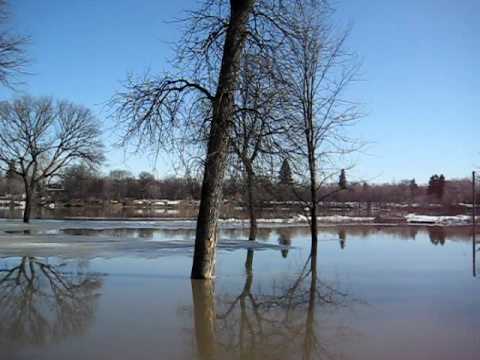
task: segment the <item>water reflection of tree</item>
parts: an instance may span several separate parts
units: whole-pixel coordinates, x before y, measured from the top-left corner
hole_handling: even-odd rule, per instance
[[[429,227],[428,229],[428,233],[431,243],[435,245],[439,245],[439,244],[443,246],[445,243],[446,237],[446,233],[443,227]]]
[[[198,280],[192,279],[192,296],[194,311],[194,320],[195,336],[197,344],[199,357],[202,360],[210,360],[215,358],[216,337],[215,324],[215,309],[214,288],[214,284],[212,280]]]
[[[209,281],[192,280],[195,334],[199,358],[205,360],[229,358],[248,359],[292,359],[296,358],[311,359],[323,356],[331,358],[335,357],[323,340],[319,338],[316,318],[319,308],[336,307],[346,304],[347,296],[334,288],[318,279],[315,255],[310,257],[297,277],[279,286],[273,286],[271,292],[253,291],[253,270],[249,265],[253,264],[253,251],[249,250],[246,261],[247,271],[244,285],[240,293],[234,297],[229,294],[215,298],[213,282]]]
[[[346,243],[347,237],[345,229],[339,229],[338,231],[338,235],[340,246],[340,247],[342,250],[346,247]]]
[[[35,257],[24,256],[13,266],[9,266],[11,260],[7,259],[0,271],[0,339],[8,344],[43,344],[70,335],[78,334],[84,331],[93,317],[99,289],[102,285],[102,281],[97,275],[80,272],[69,272],[63,271],[64,265],[50,265],[47,260]]]
[[[282,257],[287,258],[288,254],[289,248],[290,247],[292,242],[292,238],[296,230],[292,228],[286,227],[285,228],[281,228],[277,230],[278,232],[278,242],[282,247],[281,251]]]
[[[404,240],[416,240],[418,235],[424,236],[431,232],[437,232],[441,229],[448,241],[458,241],[471,242],[472,232],[472,228],[464,226],[454,226],[440,227],[416,225],[386,225],[371,225],[367,226],[361,225],[350,225],[347,227],[343,227],[337,228],[332,226],[321,228],[320,231],[324,236],[338,236],[339,229],[344,230],[348,238],[368,238],[377,235],[386,235],[393,238],[393,237]],[[308,236],[308,229],[304,227],[304,232],[300,235]]]

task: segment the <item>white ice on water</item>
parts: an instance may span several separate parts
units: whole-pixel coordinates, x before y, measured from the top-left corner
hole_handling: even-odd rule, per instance
[[[195,226],[195,221],[127,221],[49,220],[33,220],[29,225],[17,220],[9,220],[1,219],[0,224],[0,257],[19,256],[55,256],[67,258],[80,257],[84,258],[124,256],[136,256],[151,258],[175,254],[188,255],[192,253],[194,242],[190,236],[180,240],[167,238],[160,241],[153,241],[147,238],[129,236],[95,235],[71,235],[63,233],[62,230],[71,229],[89,230],[142,229],[181,230],[193,230]],[[274,249],[281,250],[283,246],[261,242],[230,238],[219,240],[218,248],[227,251],[242,249],[250,249],[261,250]]]

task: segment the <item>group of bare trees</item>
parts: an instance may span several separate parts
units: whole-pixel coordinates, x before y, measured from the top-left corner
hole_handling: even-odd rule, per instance
[[[162,176],[158,178],[146,171],[140,172],[137,176],[126,170],[113,170],[106,174],[97,169],[93,169],[85,164],[79,163],[68,167],[48,183],[41,183],[38,189],[38,197],[42,197],[45,201],[56,201],[67,204],[73,202],[87,204],[95,204],[110,200],[125,202],[138,199],[199,200],[201,183],[198,178]],[[341,182],[321,184],[318,188],[318,196],[321,215],[329,214],[334,206],[343,204],[352,207],[379,206],[386,207],[395,204],[426,206],[430,204],[455,205],[471,202],[471,179],[448,179],[445,183],[445,187],[442,199],[434,195],[429,195],[428,186],[424,184],[417,184],[413,179],[390,183],[373,183],[349,181],[341,186]],[[253,186],[253,210],[256,216],[265,216],[265,212],[277,208],[288,209],[296,215],[306,204],[298,199],[307,199],[311,190],[304,185],[296,183],[292,177],[285,176],[284,169],[289,167],[281,166],[277,178],[260,175],[254,177]],[[235,206],[244,208],[246,213],[250,216],[248,199],[250,193],[246,190],[247,182],[238,171],[228,175],[224,182],[224,199]],[[12,169],[0,174],[0,196],[8,195],[12,200],[18,200],[24,192],[23,180]],[[47,189],[62,189],[52,194]],[[346,191],[339,190],[346,186]]]
[[[62,169],[71,164],[80,160],[92,166],[99,164],[103,159],[103,148],[99,139],[100,135],[97,121],[91,112],[87,109],[65,101],[56,102],[47,98],[32,99],[27,96],[11,102],[4,102],[0,104],[0,169],[13,172],[23,179],[25,194],[25,200],[24,223],[29,221],[33,202],[38,185],[59,174]]]
[[[223,182],[227,168],[232,168],[244,177],[246,186],[245,192],[251,220],[251,239],[255,239],[255,185],[257,176],[271,174],[273,168],[287,158],[292,159],[298,181],[309,184],[311,190],[308,198],[301,199],[309,205],[312,227],[312,245],[316,243],[316,208],[318,200],[318,187],[323,180],[340,170],[333,156],[342,155],[354,149],[343,130],[359,117],[355,104],[343,98],[345,89],[353,81],[358,67],[355,60],[344,48],[346,33],[340,33],[332,26],[330,5],[324,1],[291,0],[287,1],[267,0],[245,1],[207,0],[199,10],[191,12],[184,22],[186,29],[176,60],[179,70],[159,77],[130,78],[124,89],[115,96],[112,101],[118,121],[124,125],[125,139],[136,138],[137,145],[150,145],[171,148],[179,144],[184,148],[192,145],[198,149],[206,149],[206,155],[201,158],[203,178],[200,207],[198,217],[192,278],[211,278],[214,274],[217,221],[221,210]]]
[[[200,185],[196,179],[167,177],[162,179],[156,179],[151,173],[143,171],[136,177],[128,171],[122,170],[113,170],[107,175],[103,175],[90,169],[82,163],[68,168],[62,174],[61,183],[63,190],[56,198],[67,202],[77,200],[85,203],[102,201],[107,200],[113,200],[121,202],[126,202],[137,199],[144,200],[162,199],[175,200],[185,200],[198,199],[200,192]]]

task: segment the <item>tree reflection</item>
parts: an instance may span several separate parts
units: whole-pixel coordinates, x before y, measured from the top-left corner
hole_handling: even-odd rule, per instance
[[[216,349],[215,312],[215,299],[214,284],[212,280],[201,280],[191,279],[192,291],[192,296],[194,311],[194,320],[195,336],[200,360],[208,360],[215,359]]]
[[[410,238],[413,240],[415,240],[418,232],[418,227],[414,226],[410,226],[412,227],[409,227]]]
[[[281,228],[277,230],[278,232],[278,244],[282,246],[281,253],[283,258],[287,258],[289,250],[290,245],[291,247],[292,240],[292,236],[294,232],[295,231],[291,228],[285,227],[287,228]]]
[[[428,228],[427,229],[428,233],[431,243],[435,245],[444,245],[446,240],[446,233],[443,227],[430,227]]]
[[[346,231],[343,229],[339,229],[338,231],[338,235],[340,246],[341,249],[343,250],[346,246],[346,242],[347,238]]]
[[[97,275],[80,272],[71,272],[63,271],[65,264],[55,265],[49,264],[47,259],[27,256],[20,258],[12,267],[10,259],[6,259],[0,271],[0,339],[8,344],[27,344],[40,345],[70,335],[78,334],[84,331],[93,317],[99,289],[102,285],[102,281]]]
[[[245,359],[312,359],[322,357],[335,358],[335,354],[329,350],[325,339],[320,339],[316,317],[320,309],[341,306],[347,304],[347,295],[318,279],[316,255],[312,254],[297,276],[279,285],[275,283],[269,291],[253,290],[253,249],[247,252],[245,281],[240,293],[235,296],[228,293],[221,296],[215,296],[213,283],[209,281],[192,281],[195,335],[199,359],[206,360],[230,358]]]

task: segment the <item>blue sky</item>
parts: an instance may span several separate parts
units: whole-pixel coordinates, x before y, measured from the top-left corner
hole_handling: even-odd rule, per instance
[[[351,89],[352,98],[361,102],[367,115],[354,129],[355,136],[368,143],[367,149],[355,156],[356,166],[350,177],[378,182],[415,178],[420,182],[426,182],[432,173],[444,173],[447,178],[468,176],[474,166],[480,166],[480,120],[478,106],[480,102],[480,46],[479,0],[408,0],[401,1],[339,0],[334,3],[337,22],[354,24],[348,46],[362,58],[362,80]],[[197,7],[197,2],[192,0],[167,1],[149,0],[70,0],[10,0],[10,10],[13,15],[9,28],[31,37],[28,53],[32,60],[29,70],[33,74],[24,78],[25,83],[18,92],[66,99],[91,107],[109,130],[113,126],[106,117],[105,104],[129,72],[142,72],[149,67],[152,73],[168,69],[167,59],[172,57],[171,46],[180,36],[178,25],[168,21],[183,15],[183,11]],[[154,170],[158,177],[173,173],[168,159],[161,157],[155,167],[150,157],[126,155],[123,150],[109,147],[107,169],[124,168],[136,173],[142,170]],[[110,145],[116,139],[105,132],[105,144]],[[3,89],[0,93],[1,98],[10,98],[13,94]]]

